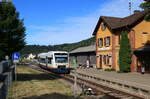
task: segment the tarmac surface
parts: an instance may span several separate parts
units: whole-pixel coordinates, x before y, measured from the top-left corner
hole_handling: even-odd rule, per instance
[[[139,87],[143,89],[150,90],[150,74],[146,74],[134,73],[118,73],[114,71],[107,71],[99,70],[94,68],[91,68],[87,69],[77,69],[77,73],[81,73],[86,75],[102,78],[107,80],[111,80],[112,81],[121,83],[133,86]]]

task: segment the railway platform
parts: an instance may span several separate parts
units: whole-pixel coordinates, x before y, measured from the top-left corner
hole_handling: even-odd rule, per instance
[[[150,99],[150,74],[143,74],[145,75],[138,73],[118,73],[114,71],[108,71],[100,70],[92,68],[88,68],[90,69],[77,69],[76,72],[77,76],[91,81],[96,82],[105,86],[111,87],[111,88],[125,92],[130,93],[134,95],[140,95],[144,97],[146,99]],[[72,71],[73,74],[76,71]]]

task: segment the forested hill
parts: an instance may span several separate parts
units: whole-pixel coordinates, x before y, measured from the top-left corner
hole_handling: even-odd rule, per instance
[[[48,46],[34,45],[27,45],[20,51],[21,55],[25,56],[31,53],[36,54],[43,52],[54,51],[58,51],[59,50],[64,51],[68,51],[68,52],[75,49],[79,47],[86,46],[90,45],[95,43],[95,37],[90,37],[92,38],[89,38],[85,40],[83,40],[79,42],[67,44],[53,45],[54,46],[50,45]]]

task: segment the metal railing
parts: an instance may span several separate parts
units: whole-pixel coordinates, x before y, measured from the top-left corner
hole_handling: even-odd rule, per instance
[[[14,80],[15,74],[15,68],[14,67],[9,60],[4,61],[0,62],[0,99],[7,99],[8,97],[8,92],[10,87],[12,83],[13,78]]]

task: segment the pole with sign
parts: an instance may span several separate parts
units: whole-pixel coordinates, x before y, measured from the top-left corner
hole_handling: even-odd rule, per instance
[[[14,53],[12,54],[12,58],[15,68],[15,82],[17,79],[17,72],[16,65],[19,61],[20,57],[20,54],[18,53]]]

